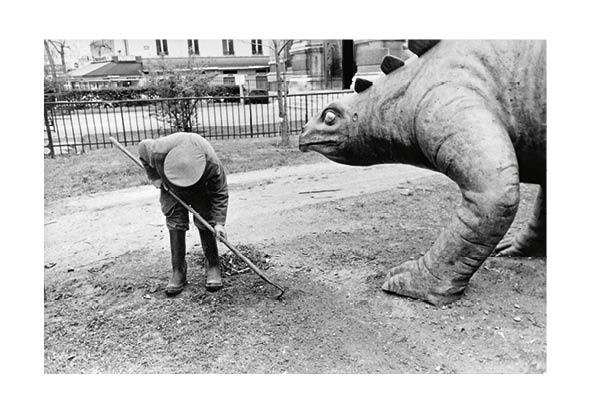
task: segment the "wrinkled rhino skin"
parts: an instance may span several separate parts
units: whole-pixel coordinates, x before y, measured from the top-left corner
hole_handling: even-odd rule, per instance
[[[460,298],[472,275],[492,252],[505,256],[546,255],[546,41],[442,41],[433,45],[419,57],[402,63],[391,57],[381,65],[388,74],[372,82],[359,80],[355,87],[358,92],[328,105],[305,126],[300,137],[300,151],[318,151],[333,161],[350,165],[369,165],[387,163],[405,163],[441,172],[458,184],[463,201],[451,221],[425,255],[417,260],[408,261],[390,270],[382,287],[386,291],[423,300],[435,305],[447,304]],[[525,229],[514,239],[499,243],[511,225],[518,208],[520,182],[540,185],[533,215]]]

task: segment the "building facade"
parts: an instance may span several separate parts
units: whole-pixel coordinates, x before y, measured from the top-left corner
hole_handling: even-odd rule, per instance
[[[314,90],[333,90],[346,89],[351,80],[352,75],[347,79],[347,69],[353,64],[352,55],[347,56],[343,53],[349,41],[345,40],[295,40],[289,51],[287,75],[289,91],[294,92],[304,92]]]
[[[405,61],[414,55],[408,51],[406,40],[296,40],[289,51],[287,75],[290,93],[320,90],[339,90],[352,88],[355,79],[359,77],[371,80],[382,75],[380,68],[383,57],[387,55],[393,55]]]
[[[142,74],[155,73],[164,70],[199,70],[213,75],[213,84],[242,85],[246,92],[256,89],[268,90],[269,86],[268,81],[270,48],[269,41],[261,39],[220,39],[216,40],[190,39],[101,39],[87,41],[90,55],[90,63],[68,73],[69,83],[73,88],[93,88],[119,86],[141,86],[144,80],[142,76],[132,79],[128,76],[117,80],[117,70],[113,67],[109,78],[101,78],[89,79],[89,68],[105,62],[118,63],[122,69],[128,69],[120,63],[133,61],[141,64]]]
[[[145,75],[167,69],[177,70],[196,69],[213,75],[213,83],[230,85],[241,84],[246,93],[256,89],[277,91],[277,64],[281,73],[285,73],[287,87],[290,94],[323,90],[337,90],[350,89],[358,76],[370,80],[382,75],[379,66],[384,56],[390,54],[405,60],[414,55],[408,51],[406,40],[310,40],[300,39],[288,41],[283,40],[278,43],[285,46],[276,63],[272,40],[254,39],[99,39],[95,40],[67,40],[69,54],[65,60],[68,71],[67,76],[71,88],[93,89],[103,87],[117,87],[140,86],[145,82]]]

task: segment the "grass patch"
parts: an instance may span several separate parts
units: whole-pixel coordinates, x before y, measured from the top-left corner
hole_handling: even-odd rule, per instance
[[[78,155],[66,155],[58,156],[54,159],[48,158],[44,159],[44,195],[46,203],[64,198],[105,191],[109,191],[142,185],[149,184],[146,174],[116,148],[96,150]],[[298,150],[296,137],[292,137],[290,145],[286,147],[278,146],[279,138],[269,138],[210,141],[228,174],[285,166],[328,161],[323,157],[315,153],[303,153]],[[137,146],[129,146],[128,149],[137,157]]]

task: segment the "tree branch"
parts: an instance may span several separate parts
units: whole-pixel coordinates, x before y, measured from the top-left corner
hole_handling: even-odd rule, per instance
[[[58,54],[60,54],[61,53],[57,46],[56,45],[53,40],[48,40],[48,43],[52,45]]]
[[[294,40],[287,40],[279,50],[277,53],[278,54],[280,54],[286,46],[294,42],[292,41]]]

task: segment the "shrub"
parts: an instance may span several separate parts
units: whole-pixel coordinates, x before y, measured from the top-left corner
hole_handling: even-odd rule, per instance
[[[154,98],[158,97],[155,88],[151,87],[134,87],[130,88],[109,88],[93,90],[72,90],[59,93],[45,93],[45,101],[85,102],[86,101],[109,101],[130,100],[134,100]]]
[[[61,92],[57,92],[58,88],[49,82],[45,84],[45,92],[44,96],[46,102],[53,102],[58,101],[73,102],[109,101],[132,100],[183,97],[196,97],[207,96],[214,97],[219,96],[224,97],[239,96],[239,87],[232,85],[210,85],[208,84],[193,90],[193,94],[186,90],[178,87],[175,81],[168,80],[166,89],[153,86],[122,88],[108,88],[93,90],[73,90]]]
[[[207,95],[210,89],[210,82],[213,78],[212,75],[205,74],[202,70],[193,68],[189,66],[183,70],[174,69],[167,67],[164,61],[158,71],[148,76],[148,85],[154,88],[156,94],[161,98],[189,98]],[[167,101],[167,104],[162,106],[161,111],[156,111],[151,115],[167,123],[176,130],[188,132],[192,131],[193,127],[197,128],[198,122],[198,117],[196,107],[197,101],[193,99],[184,99],[180,100],[173,100]]]

